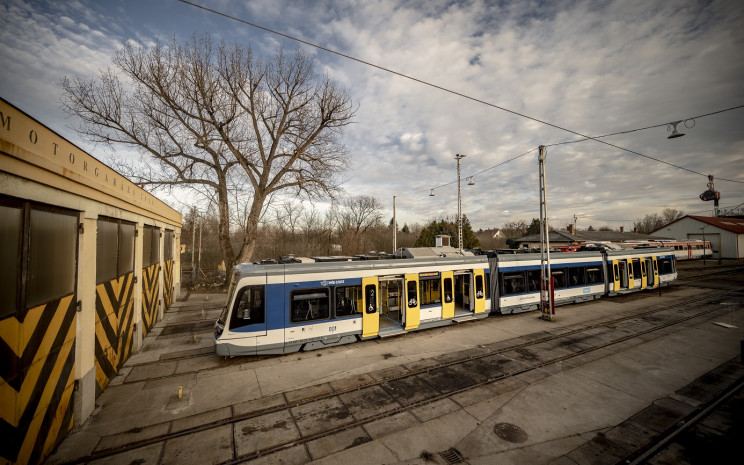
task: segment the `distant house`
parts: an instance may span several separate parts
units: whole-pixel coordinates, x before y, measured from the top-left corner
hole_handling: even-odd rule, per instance
[[[480,230],[474,234],[480,237],[482,236],[485,237],[489,237],[495,239],[501,238],[505,237],[503,233],[500,229],[494,228],[489,228],[491,229]]]
[[[558,230],[550,231],[549,235],[549,239],[551,247],[557,247],[569,245],[581,245],[591,243],[621,243],[627,241],[649,240],[672,239],[668,237],[655,236],[634,232],[626,232],[622,226],[619,231],[585,231],[577,230],[571,225],[568,230]],[[517,239],[521,247],[539,247],[541,243],[541,234],[533,234]]]
[[[705,240],[710,242],[713,250],[713,256],[717,258],[744,258],[744,219],[737,218],[713,217],[687,215],[651,232],[655,234],[662,234],[676,239]]]

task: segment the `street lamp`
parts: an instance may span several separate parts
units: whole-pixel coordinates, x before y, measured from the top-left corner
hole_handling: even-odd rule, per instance
[[[460,171],[460,160],[467,155],[461,154],[456,154],[455,158],[457,161],[457,171],[458,193],[458,245],[461,256],[463,252],[462,237],[462,222],[461,199]]]

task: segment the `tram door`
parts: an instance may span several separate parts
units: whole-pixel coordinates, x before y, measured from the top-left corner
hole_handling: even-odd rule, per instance
[[[641,290],[646,289],[647,285],[647,273],[646,260],[642,258],[638,260],[640,261],[640,262],[641,284]]]
[[[238,290],[230,317],[229,326],[230,332],[229,339],[233,340],[241,346],[241,353],[245,355],[257,354],[257,347],[264,345],[267,334],[267,318],[266,285],[250,285]],[[299,292],[293,294],[291,303],[293,311],[301,308],[306,315],[311,303],[318,295]]]
[[[414,274],[405,274],[405,296],[406,300],[405,305],[405,328],[406,330],[418,328],[420,321],[420,300],[418,295],[419,283],[419,275],[414,273]]]
[[[607,264],[610,264],[612,277],[613,277],[613,291],[618,292],[621,288],[620,274],[619,261],[617,260],[613,260]]]
[[[443,271],[441,274],[441,288],[442,310],[442,319],[454,317],[454,308],[455,310],[453,272],[451,271]]]
[[[485,292],[485,278],[483,269],[474,270],[473,274],[475,282],[474,291],[474,312],[476,314],[485,312],[486,305]]]
[[[626,260],[612,260],[612,269],[614,281],[614,291],[617,292],[624,289],[628,289],[632,284],[632,268],[628,264]]]
[[[400,324],[404,323],[404,314],[405,308],[402,303],[404,280],[400,277],[384,278],[379,280],[380,306],[380,316],[388,319]]]
[[[470,312],[473,310],[472,304],[471,285],[471,272],[459,272],[454,274],[455,294],[455,310]]]
[[[363,328],[362,337],[365,338],[376,336],[379,332],[378,295],[378,281],[377,277],[369,277],[367,278],[362,278],[363,295],[362,296],[362,322]]]

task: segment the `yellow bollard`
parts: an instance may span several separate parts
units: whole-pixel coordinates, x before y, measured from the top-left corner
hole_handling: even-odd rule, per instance
[[[178,389],[178,398],[181,399],[182,397],[183,392],[183,388],[181,384]]]

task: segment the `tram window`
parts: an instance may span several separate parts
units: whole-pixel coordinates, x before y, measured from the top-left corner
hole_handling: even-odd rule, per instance
[[[523,272],[506,272],[502,274],[502,290],[502,295],[506,295],[522,293],[525,291],[525,276]]]
[[[636,259],[635,258],[632,262],[632,272],[634,277],[639,279],[642,275],[641,273],[641,269],[640,260]]]
[[[674,268],[673,263],[671,258],[659,258],[658,261],[659,270],[659,274],[669,274],[674,273]]]
[[[28,279],[26,291],[26,305],[30,308],[53,299],[74,293],[75,286],[78,225],[77,215],[66,214],[50,211],[40,210],[32,208],[30,214],[30,228],[28,272]]]
[[[527,283],[529,292],[539,292],[540,288],[541,270],[527,270]]]
[[[441,303],[440,290],[440,282],[438,278],[432,279],[420,279],[420,297],[421,305],[429,305]]]
[[[348,316],[357,313],[361,304],[362,294],[362,289],[361,285],[356,286],[351,286],[335,287],[335,317],[341,317]]]
[[[483,276],[478,274],[475,278],[475,296],[479,299],[485,297],[483,281]]]
[[[571,287],[584,286],[586,282],[585,279],[585,267],[570,267],[567,269],[568,273],[568,286]]]
[[[18,292],[21,249],[21,238],[23,213],[21,208],[10,206],[0,205],[0,215],[3,219],[0,223],[0,259],[0,318],[14,314],[18,303]]]
[[[329,316],[329,292],[328,288],[320,288],[316,289],[310,289],[291,292],[291,321],[296,323],[300,322],[327,319]]]
[[[484,273],[484,277],[485,283],[484,282],[485,292],[485,296],[487,299],[490,298],[490,274],[488,271]]]
[[[377,312],[377,297],[376,286],[373,284],[369,284],[365,286],[365,291],[366,297],[365,302],[366,306],[365,311],[368,314],[372,314]]]
[[[602,284],[604,281],[602,276],[602,272],[601,268],[595,267],[587,267],[586,272],[586,276],[587,284],[591,285],[594,284]]]
[[[443,280],[444,302],[448,303],[452,302],[452,278],[446,278]]]
[[[566,274],[564,269],[560,269],[558,270],[551,270],[552,277],[554,278],[554,288],[566,288]]]
[[[231,319],[230,328],[236,328],[265,322],[265,303],[264,294],[265,296],[264,286],[245,286],[239,292],[233,310]]]
[[[406,297],[409,308],[414,308],[418,306],[417,287],[417,282],[414,280],[412,280],[407,282],[407,293]],[[481,283],[482,285],[482,280]]]

